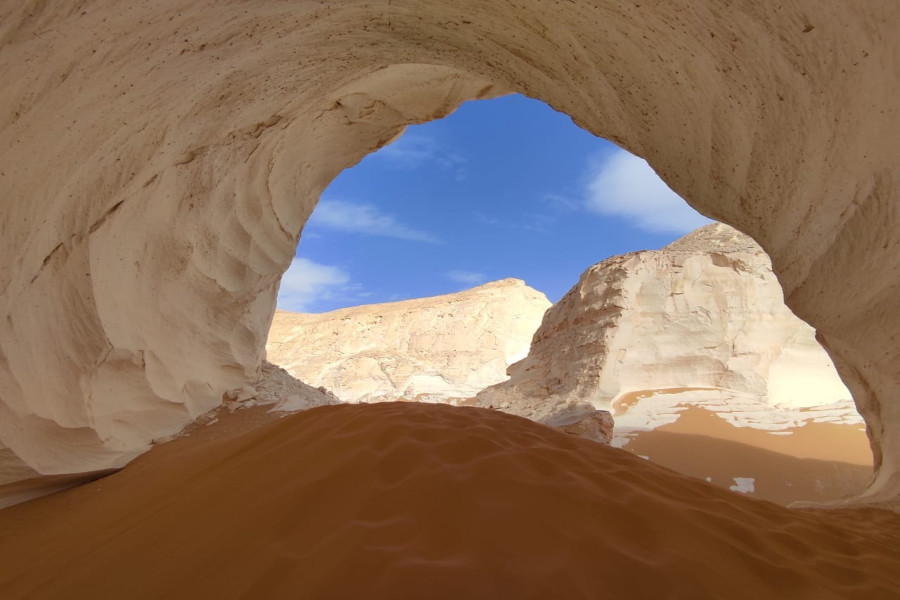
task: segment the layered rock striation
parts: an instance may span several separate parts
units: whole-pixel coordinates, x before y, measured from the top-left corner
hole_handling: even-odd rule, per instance
[[[662,249],[615,256],[589,268],[571,290],[546,313],[526,359],[510,367],[511,379],[480,392],[477,402],[548,423],[601,409],[615,413],[617,435],[674,422],[685,405],[700,404],[736,425],[775,430],[792,428],[809,421],[853,423],[862,422],[828,355],[815,339],[815,331],[787,308],[767,255],[753,240],[730,227],[719,223],[704,226]]]
[[[507,367],[527,355],[531,339],[550,303],[544,295],[516,279],[506,279],[454,294],[382,304],[367,305],[320,314],[297,314],[279,311],[275,314],[266,347],[269,360],[283,367],[295,377],[313,386],[324,386],[344,402],[367,402],[401,400],[450,403],[471,397],[486,387],[505,380]]]

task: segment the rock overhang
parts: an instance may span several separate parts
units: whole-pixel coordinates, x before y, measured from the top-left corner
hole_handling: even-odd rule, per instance
[[[218,404],[222,393],[256,376],[279,282],[319,193],[335,175],[399,134],[405,125],[444,116],[465,100],[515,91],[543,100],[587,129],[646,158],[674,190],[701,212],[751,234],[769,252],[791,308],[817,329],[867,421],[880,471],[871,493],[894,498],[900,459],[899,319],[893,307],[900,280],[900,215],[894,206],[900,188],[896,64],[900,10],[889,0],[848,7],[804,0],[787,7],[771,0],[723,10],[715,1],[656,5],[595,2],[425,5],[414,2],[348,2],[334,5],[226,4],[211,12],[182,0],[134,6],[98,0],[68,11],[33,1],[4,7],[0,68],[7,82],[0,107],[0,127],[11,144],[1,150],[4,237],[0,273],[0,382],[0,440],[37,472],[54,473],[117,466],[142,451],[151,438]]]

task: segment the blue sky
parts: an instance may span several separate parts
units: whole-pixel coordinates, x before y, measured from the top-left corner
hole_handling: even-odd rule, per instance
[[[302,234],[295,259],[282,281],[277,307],[296,312],[325,312],[343,307],[445,294],[506,277],[520,278],[555,302],[573,286],[586,268],[610,256],[643,249],[656,249],[707,222],[666,186],[643,160],[575,126],[569,118],[538,101],[514,95],[466,103],[445,119],[407,128],[403,136],[339,175],[326,190]]]

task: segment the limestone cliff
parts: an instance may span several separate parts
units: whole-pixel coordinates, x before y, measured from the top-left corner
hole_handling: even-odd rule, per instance
[[[527,354],[531,339],[550,303],[544,295],[516,279],[506,279],[454,294],[390,303],[361,306],[322,314],[298,314],[276,311],[266,347],[269,360],[283,367],[295,377],[313,386],[324,386],[342,400],[347,402],[396,400],[401,399],[431,402],[446,402],[471,397],[486,387],[505,380],[507,367]]]
[[[712,224],[701,228],[662,249],[615,256],[588,269],[573,288],[547,312],[533,342],[528,357],[510,368],[510,380],[480,392],[478,402],[545,422],[597,409],[615,413],[617,435],[674,421],[685,403],[700,403],[737,425],[774,429],[793,427],[805,421],[862,422],[828,355],[815,340],[815,331],[784,306],[782,291],[766,254],[754,241],[726,225]]]

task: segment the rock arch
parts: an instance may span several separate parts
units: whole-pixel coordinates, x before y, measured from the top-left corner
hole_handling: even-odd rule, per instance
[[[869,495],[893,499],[900,488],[900,319],[895,308],[900,279],[900,165],[898,87],[900,7],[891,0],[849,4],[809,0],[723,5],[720,1],[549,2],[545,1],[424,3],[408,0],[350,0],[340,3],[222,2],[213,7],[177,0],[135,5],[96,0],[58,5],[34,0],[4,3],[0,25],[0,68],[5,86],[0,103],[0,212],[0,435],[6,459],[49,474],[119,466],[146,448],[149,441],[218,403],[223,392],[255,377],[279,282],[319,193],[336,174],[400,133],[406,124],[442,117],[465,100],[516,91],[543,100],[584,127],[648,159],[668,183],[698,210],[753,235],[771,256],[791,309],[818,329],[868,424],[878,472]]]

